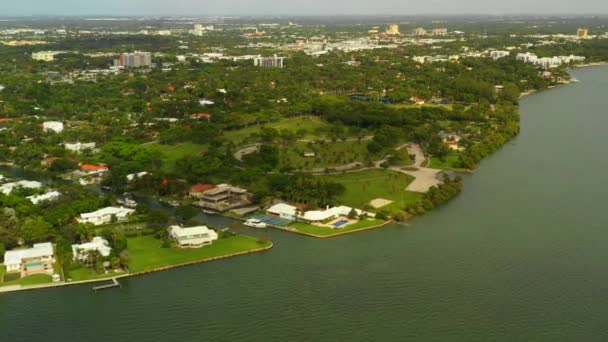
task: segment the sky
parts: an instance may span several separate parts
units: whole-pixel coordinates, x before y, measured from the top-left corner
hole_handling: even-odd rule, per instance
[[[69,15],[130,15],[293,15],[359,15],[363,14],[374,15],[421,15],[488,14],[492,15],[511,14],[608,14],[608,0],[587,0],[583,1],[563,0],[382,0],[378,1],[370,0],[0,0],[0,16],[19,16],[42,15],[58,16]]]

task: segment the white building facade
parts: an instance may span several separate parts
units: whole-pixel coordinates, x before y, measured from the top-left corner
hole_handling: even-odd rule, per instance
[[[215,231],[210,229],[206,226],[184,227],[174,225],[169,228],[169,232],[170,236],[174,239],[181,248],[196,248],[211,244],[214,241],[218,239],[218,235]]]
[[[112,222],[114,217],[119,222],[127,220],[128,217],[136,211],[133,209],[121,207],[107,207],[93,212],[80,214],[82,215],[76,220],[80,223],[90,223],[97,226],[98,225],[108,224]]]
[[[95,237],[89,242],[81,244],[76,244],[72,245],[73,260],[78,261],[82,261],[86,260],[88,253],[95,251],[99,252],[103,257],[108,257],[111,252],[111,248],[107,240],[101,237]]]

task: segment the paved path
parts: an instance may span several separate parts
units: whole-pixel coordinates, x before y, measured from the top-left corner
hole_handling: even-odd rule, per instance
[[[388,169],[410,175],[416,178],[406,188],[407,191],[426,193],[432,186],[436,186],[442,183],[442,170],[423,167],[422,166],[426,160],[424,153],[420,145],[412,143],[406,143],[395,148],[395,150],[400,150],[407,147],[408,154],[415,155],[414,164],[405,169],[400,167],[391,167]],[[372,166],[364,167],[364,163],[359,161],[341,165],[315,168],[299,171],[318,175],[323,174],[333,174],[345,172],[360,172],[366,170],[381,168],[381,165],[386,162],[389,156],[374,162]],[[260,144],[253,144],[244,147],[234,153],[234,157],[238,160],[242,160],[243,156],[247,154],[256,152],[259,148]],[[374,136],[368,136],[361,139],[364,140],[370,140]],[[359,140],[356,137],[349,141]],[[328,169],[332,171],[327,172]]]
[[[341,139],[328,139],[330,138],[324,139],[301,139],[296,141],[306,143],[312,142],[313,143],[320,142],[324,142],[328,143],[333,142],[343,142],[364,141],[368,141],[372,140],[374,136],[366,136],[359,138],[348,138],[343,140]],[[233,155],[237,160],[242,161],[243,156],[248,154],[257,152],[261,144],[262,143],[255,143],[253,144],[247,145],[234,152]],[[337,166],[334,168],[338,168],[341,166]],[[350,163],[353,164],[358,164],[356,163]]]
[[[423,193],[428,191],[430,187],[438,185],[442,183],[442,170],[422,167],[421,166],[425,161],[426,159],[422,150],[418,144],[406,144],[409,154],[415,155],[415,160],[411,170],[408,170],[397,167],[392,167],[389,169],[399,172],[407,174],[415,177],[415,180],[406,187],[406,190],[416,192],[421,192]],[[416,168],[416,170],[412,169]]]

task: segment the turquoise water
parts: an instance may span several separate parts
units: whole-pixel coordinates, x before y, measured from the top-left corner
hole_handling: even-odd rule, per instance
[[[483,162],[475,174],[465,176],[465,187],[461,196],[431,214],[412,220],[407,226],[393,225],[382,229],[325,240],[314,239],[278,231],[269,233],[276,246],[269,252],[183,268],[122,281],[122,288],[95,293],[87,286],[0,295],[0,328],[2,341],[403,341],[607,341],[608,230],[607,190],[605,173],[608,167],[606,130],[608,126],[608,68],[578,69],[573,75],[582,82],[527,97],[522,102],[522,131],[520,136]]]

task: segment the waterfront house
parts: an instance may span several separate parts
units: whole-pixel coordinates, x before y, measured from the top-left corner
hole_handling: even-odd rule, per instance
[[[82,244],[72,244],[73,261],[85,261],[89,253],[95,251],[99,252],[103,257],[108,257],[111,252],[111,248],[107,240],[101,237],[97,236],[90,241]]]
[[[190,187],[188,195],[192,198],[197,199],[199,199],[203,197],[204,193],[208,190],[215,188],[215,185],[211,184],[207,184],[199,183]]]
[[[339,207],[334,207],[323,210],[317,210],[307,211],[297,217],[299,220],[311,223],[325,222],[334,219],[341,217],[347,217],[352,212],[353,208],[346,206],[337,206]],[[369,217],[375,217],[375,214],[363,211],[359,209],[354,209],[357,215],[358,216],[365,215]]]
[[[228,184],[219,184],[213,188],[203,192],[194,204],[203,208],[216,211],[221,212],[245,206],[251,204],[247,190]]]
[[[184,227],[174,225],[169,228],[169,234],[176,242],[180,248],[198,248],[209,244],[218,239],[218,235],[215,231],[210,229],[206,226]]]
[[[40,273],[53,274],[54,253],[52,244],[49,242],[34,244],[32,248],[22,249],[18,249],[5,252],[4,257],[4,264],[6,267],[7,272],[14,272],[19,271],[22,277]]]
[[[330,221],[342,217],[348,217],[353,208],[346,206],[328,207],[324,210],[312,210],[304,212],[300,212],[297,207],[283,203],[279,203],[267,209],[266,212],[269,216],[273,216],[294,221],[301,221],[311,223],[321,223]],[[359,216],[364,215],[370,217],[375,217],[375,214],[363,211],[359,209],[354,209],[358,217]]]
[[[118,222],[127,220],[129,216],[136,211],[133,209],[121,207],[107,207],[93,212],[87,213],[83,213],[76,219],[80,223],[90,223],[94,225],[100,225],[107,224],[111,223],[114,217]]]
[[[271,207],[266,210],[266,213],[271,216],[276,216],[285,219],[294,221],[297,219],[298,209],[294,206],[287,204],[283,203],[279,203]]]

